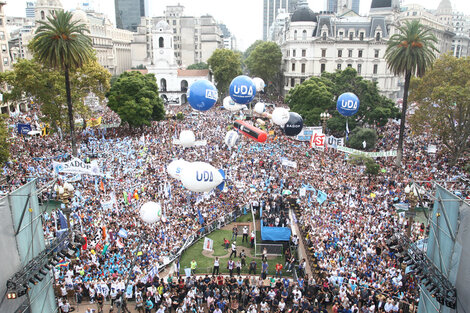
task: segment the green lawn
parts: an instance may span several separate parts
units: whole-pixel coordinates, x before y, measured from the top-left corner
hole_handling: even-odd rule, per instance
[[[253,221],[251,212],[247,211],[247,214],[246,215],[242,215],[237,218],[236,221],[237,222],[251,222]]]
[[[184,268],[189,268],[191,260],[195,259],[198,265],[197,267],[196,274],[212,273],[214,258],[204,256],[202,253],[204,239],[201,239],[195,244],[183,253],[180,262],[180,272],[184,274]],[[223,238],[227,238],[230,240],[232,236],[231,230],[217,230],[206,236],[214,241],[214,251],[213,256],[223,256],[230,252],[230,247],[226,251],[223,245]],[[268,275],[275,275],[275,265],[279,262],[284,265],[284,257],[280,256],[273,259],[268,259],[269,268],[268,269]],[[242,243],[242,237],[241,235],[236,238],[238,248],[239,247],[245,247],[245,251],[250,251],[253,255],[254,249],[249,248],[250,244],[246,242]],[[230,273],[227,268],[228,257],[220,258],[220,272],[226,274]],[[242,269],[241,274],[248,274],[248,264],[254,259],[248,256],[246,260],[247,266]],[[257,274],[261,274],[261,258],[255,258],[257,265]],[[286,273],[284,268],[283,274],[290,274],[287,276],[292,276],[292,273]],[[234,261],[238,259],[237,257]]]

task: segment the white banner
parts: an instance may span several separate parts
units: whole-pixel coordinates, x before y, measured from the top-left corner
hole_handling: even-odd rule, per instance
[[[367,152],[354,149],[346,147],[342,147],[338,146],[336,150],[355,155],[361,155],[373,158],[382,157],[393,157],[397,156],[397,150],[393,150],[376,152]]]
[[[435,145],[429,144],[431,145],[428,145],[427,149],[427,153],[431,154],[435,154],[437,151],[437,146]]]
[[[285,158],[281,158],[281,164],[284,166],[292,167],[293,168],[297,168],[297,162],[295,161],[291,161]]]
[[[207,144],[207,140],[199,140],[194,142],[194,146],[206,146]],[[180,145],[181,144],[179,139],[173,139],[172,143],[178,145]]]
[[[301,141],[310,141],[311,138],[313,134],[317,133],[318,134],[322,134],[322,127],[318,126],[320,127],[304,127],[301,132],[297,135],[295,139]]]
[[[213,251],[213,240],[207,237],[204,238],[204,243],[203,250],[212,251]]]
[[[67,162],[57,162],[53,161],[52,165],[55,173],[71,173],[80,174],[97,175],[101,175],[99,167],[97,161],[93,161],[88,164],[77,158],[73,158],[73,159]]]
[[[344,139],[342,138],[337,138],[333,136],[328,136],[327,139],[327,147],[330,148],[337,149],[338,146],[344,146]]]

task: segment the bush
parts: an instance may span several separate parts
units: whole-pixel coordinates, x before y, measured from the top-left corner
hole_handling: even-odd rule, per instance
[[[184,114],[182,112],[178,112],[176,116],[176,119],[179,120],[183,120],[184,118]]]
[[[352,133],[349,140],[348,145],[349,147],[360,150],[370,150],[374,149],[377,139],[377,133],[374,129],[366,128],[356,128]],[[364,141],[366,141],[366,149],[364,149],[363,144]]]
[[[380,170],[380,165],[376,163],[373,159],[368,159],[365,164],[366,168],[366,173],[372,175],[378,175]]]

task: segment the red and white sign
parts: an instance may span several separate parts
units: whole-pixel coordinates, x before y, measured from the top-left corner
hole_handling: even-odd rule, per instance
[[[324,147],[325,145],[325,136],[324,134],[320,134],[314,133],[312,137],[311,138],[310,144],[310,148],[317,147]]]

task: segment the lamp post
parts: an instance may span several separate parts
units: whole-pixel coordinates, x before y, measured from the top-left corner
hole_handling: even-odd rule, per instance
[[[331,115],[327,112],[329,111],[326,111],[322,113],[321,112],[320,117],[322,121],[322,128],[323,134],[326,134],[327,121],[331,118]]]
[[[62,209],[64,214],[66,215],[68,228],[68,233],[70,240],[71,238],[71,234],[72,234],[70,222],[70,218],[71,210],[69,205],[71,200],[73,196],[74,189],[73,185],[67,182],[66,182],[61,185],[59,184],[55,186],[55,190],[57,194],[57,199],[64,205]]]
[[[406,199],[407,199],[409,203],[408,216],[408,223],[406,233],[409,238],[411,237],[411,232],[412,224],[414,220],[415,209],[418,202],[418,190],[414,184],[411,188],[408,184],[404,190]]]

